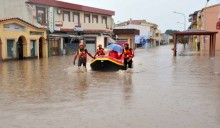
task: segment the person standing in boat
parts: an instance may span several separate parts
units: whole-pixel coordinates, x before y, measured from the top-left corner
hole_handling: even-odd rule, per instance
[[[84,43],[80,43],[79,46],[79,48],[74,57],[73,63],[75,66],[75,62],[78,56],[78,66],[80,69],[81,65],[84,65],[82,66],[86,68],[87,58],[87,53],[91,58],[95,58],[86,50],[88,49],[85,49],[85,47]]]
[[[132,64],[133,62],[132,58],[134,57],[134,53],[132,48],[130,48],[128,43],[126,43],[124,44],[124,48],[122,52],[122,53],[119,58],[123,57],[121,56],[124,55],[124,70],[127,70],[127,68],[132,68]]]
[[[104,51],[104,47],[103,49],[101,43],[100,45],[99,43],[98,48],[94,56],[95,57],[97,56],[95,55],[102,56],[100,55],[105,55]]]

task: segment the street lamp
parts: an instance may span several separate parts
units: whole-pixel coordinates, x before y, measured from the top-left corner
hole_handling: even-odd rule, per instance
[[[185,14],[178,12],[174,11],[173,13],[179,14],[183,16],[184,18],[184,30],[186,30],[186,18]]]

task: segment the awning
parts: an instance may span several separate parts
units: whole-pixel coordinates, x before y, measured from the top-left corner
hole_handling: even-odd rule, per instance
[[[83,39],[83,37],[81,36],[76,35],[64,34],[49,34],[49,36],[48,34],[49,38],[57,37],[64,38],[72,38]]]

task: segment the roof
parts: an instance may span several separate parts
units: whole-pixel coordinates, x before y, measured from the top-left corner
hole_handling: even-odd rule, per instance
[[[116,34],[128,34],[139,35],[140,34],[140,30],[134,29],[113,29],[113,33]]]
[[[212,8],[213,7],[220,6],[220,4],[214,4],[216,5],[209,6],[205,8],[202,9],[202,11],[205,9]]]
[[[0,23],[6,21],[13,20],[17,20],[22,22],[31,26],[39,29],[43,29],[44,28],[40,28],[24,20],[17,17],[13,17],[9,18],[0,18]]]
[[[189,31],[175,32],[174,35],[209,35],[216,34],[219,32],[211,31],[197,30],[187,30]]]
[[[81,5],[70,3],[54,0],[28,0],[27,3],[34,4],[44,5],[49,6],[61,8],[76,10],[82,11],[95,13],[107,15],[111,15],[109,16],[115,15],[115,12],[114,11],[102,9],[91,7]]]
[[[149,24],[154,26],[158,26],[158,25],[154,23],[148,22],[145,20],[129,20],[124,22],[118,23],[121,24],[126,23],[131,24],[140,25],[145,24]]]
[[[143,23],[146,23],[146,20],[129,20],[131,21],[127,21],[131,24],[135,24],[139,25]]]

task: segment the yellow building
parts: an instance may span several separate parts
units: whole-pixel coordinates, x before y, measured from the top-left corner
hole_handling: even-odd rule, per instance
[[[19,18],[7,18],[3,19],[0,19],[0,60],[4,60],[19,59],[19,60],[31,58],[37,58],[48,57],[48,51],[46,39],[46,30],[37,27]]]
[[[139,35],[140,34],[140,30],[134,29],[113,29],[114,34],[118,35],[117,36],[116,42],[120,44],[127,43],[128,43],[130,47],[134,49],[135,47],[136,49],[135,42],[135,36]]]

